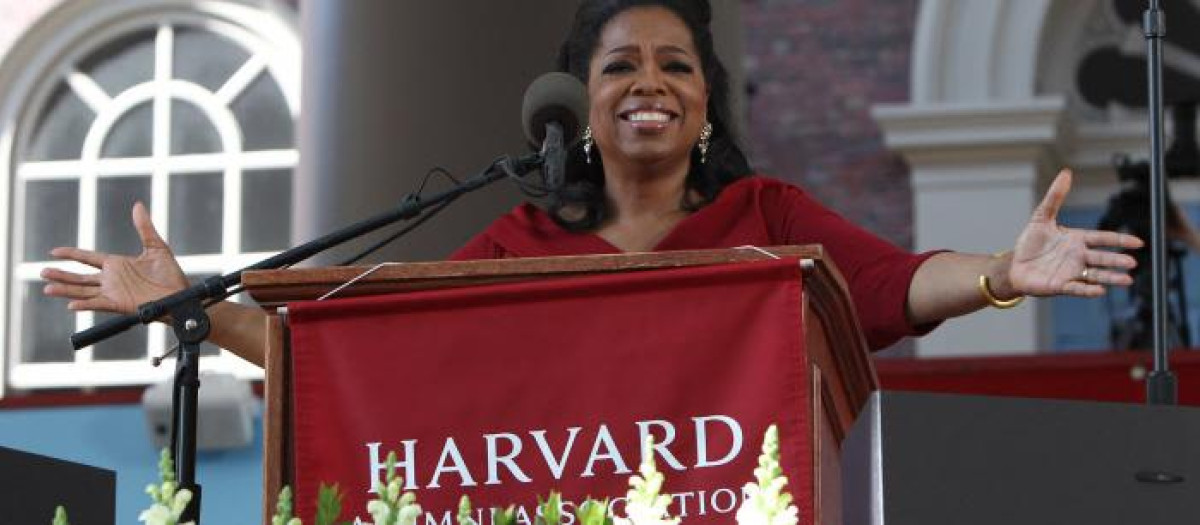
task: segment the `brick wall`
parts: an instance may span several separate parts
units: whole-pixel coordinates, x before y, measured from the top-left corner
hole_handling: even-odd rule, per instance
[[[902,246],[912,246],[912,209],[909,171],[900,156],[884,149],[880,130],[868,113],[873,103],[906,101],[908,97],[911,44],[919,0],[742,0],[746,43],[746,75],[751,93],[748,106],[747,152],[758,170],[804,186],[822,202],[858,224]]]

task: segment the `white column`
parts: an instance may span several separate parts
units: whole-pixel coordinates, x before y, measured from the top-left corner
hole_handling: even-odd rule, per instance
[[[914,235],[917,250],[948,249],[967,252],[992,253],[1011,248],[1053,174],[1057,171],[1064,105],[1060,98],[1041,98],[1019,103],[912,105],[880,106],[874,112],[884,129],[888,146],[904,155],[911,166],[915,214]],[[1031,299],[1013,310],[989,310],[950,321],[916,343],[918,356],[934,356],[1032,353],[1049,346],[1051,322],[1049,303]]]

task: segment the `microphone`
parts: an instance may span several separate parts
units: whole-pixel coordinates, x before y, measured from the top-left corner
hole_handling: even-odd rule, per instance
[[[560,186],[565,177],[566,148],[574,145],[587,125],[588,109],[589,104],[585,86],[577,78],[565,73],[555,72],[545,74],[537,78],[525,92],[522,109],[522,122],[526,136],[532,144],[541,144],[542,171],[548,187]]]
[[[567,73],[553,72],[542,75],[533,81],[525,92],[522,109],[522,121],[526,136],[532,144],[543,144],[547,134],[546,126],[555,122],[560,125],[564,138],[564,145],[572,145],[578,140],[581,130],[587,126],[589,103],[586,88],[581,81]]]

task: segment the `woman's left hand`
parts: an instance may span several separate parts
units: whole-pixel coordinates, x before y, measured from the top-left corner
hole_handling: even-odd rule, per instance
[[[1058,175],[1017,241],[1008,275],[1013,294],[1041,296],[1064,295],[1095,297],[1105,294],[1105,286],[1129,286],[1133,280],[1126,272],[1136,266],[1134,258],[1111,249],[1135,249],[1143,246],[1143,241],[1135,236],[1115,232],[1068,228],[1057,224],[1057,214],[1070,189],[1072,176],[1070,170],[1063,170]]]

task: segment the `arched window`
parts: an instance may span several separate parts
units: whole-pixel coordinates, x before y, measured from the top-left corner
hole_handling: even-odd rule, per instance
[[[24,81],[16,80],[5,107],[20,108],[16,117],[0,123],[14,139],[4,144],[11,216],[7,246],[9,262],[5,338],[8,343],[8,385],[17,388],[51,388],[135,384],[158,380],[171,370],[150,368],[148,360],[165,352],[174,341],[166,326],[140,327],[77,353],[70,348],[68,335],[104,319],[104,314],[68,313],[62,300],[44,297],[38,274],[44,267],[63,264],[49,260],[48,250],[56,246],[76,246],[109,252],[135,253],[141,248],[128,216],[133,202],[145,202],[159,230],[170,243],[189,277],[200,278],[241,268],[288,246],[293,169],[298,160],[293,129],[298,116],[299,54],[295,29],[275,10],[234,2],[137,2],[95,3],[90,9],[76,8],[47,23],[61,25],[49,45],[30,59]],[[201,366],[254,376],[257,369],[210,346]]]

